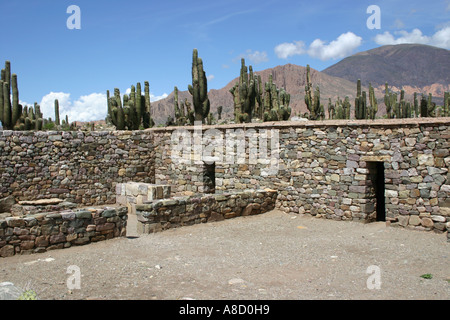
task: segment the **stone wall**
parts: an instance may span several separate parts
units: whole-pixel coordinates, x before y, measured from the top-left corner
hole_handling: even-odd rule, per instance
[[[12,195],[18,200],[32,200],[44,198],[58,198],[81,205],[97,205],[116,203],[116,185],[130,181],[171,186],[172,196],[191,195],[213,191],[217,194],[267,188],[278,190],[277,208],[285,211],[338,220],[372,221],[378,219],[374,168],[381,163],[384,173],[385,220],[391,224],[422,230],[446,231],[449,226],[450,212],[450,144],[450,118],[423,118],[425,119],[360,120],[262,123],[219,126],[154,128],[143,131],[101,132],[22,132],[0,131],[0,199]],[[187,158],[174,163],[173,134],[182,130],[192,146]],[[215,157],[202,159],[195,147],[207,135],[206,145],[217,151],[222,146],[223,159]],[[207,132],[222,136],[223,140],[209,137]],[[245,148],[241,150],[239,144],[245,140]]]
[[[154,184],[153,150],[151,133],[140,131],[131,132],[127,131],[115,132],[58,132],[54,131],[42,132],[24,132],[0,131],[0,198],[5,198],[10,195],[14,196],[16,201],[55,198],[59,198],[82,205],[115,204],[115,189],[116,183],[128,182],[129,180]]]
[[[244,192],[236,193],[228,193],[217,195],[202,195],[172,198],[173,199],[157,200],[136,206],[137,223],[138,233],[144,234],[157,232],[177,227],[222,220],[242,216],[254,215],[264,213],[274,209],[277,196],[277,191],[268,189],[263,190],[248,190]]]
[[[92,208],[52,213],[45,213],[20,217],[9,217],[4,220],[0,220],[0,257],[8,257],[17,254],[27,254],[44,252],[55,249],[63,249],[78,245],[83,245],[126,235],[127,215],[128,211],[126,207],[117,207],[115,208]]]
[[[203,126],[199,134],[205,136],[210,128],[222,134],[223,155],[229,155],[231,151],[226,148],[237,141],[230,139],[230,132],[238,135],[238,141],[244,139],[246,144],[244,161],[231,163],[222,159],[215,163],[215,175],[216,193],[268,187],[279,190],[277,207],[287,212],[292,212],[339,220],[375,221],[377,206],[375,197],[372,167],[381,162],[384,169],[386,220],[391,224],[422,230],[446,231],[449,227],[450,215],[450,142],[450,118],[425,119],[358,121],[289,122],[219,126]],[[193,147],[189,155],[176,163],[173,162],[173,131],[180,128],[154,129],[155,153],[155,183],[173,184],[176,194],[190,194],[202,191],[204,183],[202,176],[203,165]],[[254,134],[262,141],[267,141],[266,157],[260,157],[258,148],[251,147]],[[195,141],[195,127],[182,128],[189,133],[191,141]],[[232,157],[243,153],[236,148],[231,148]],[[276,172],[270,171],[272,161],[278,162]],[[279,145],[271,143],[271,135],[278,141]]]

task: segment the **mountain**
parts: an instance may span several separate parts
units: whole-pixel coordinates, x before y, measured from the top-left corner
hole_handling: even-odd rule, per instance
[[[346,58],[322,71],[329,75],[346,79],[353,82],[361,79],[362,84],[368,86],[370,81],[374,87],[384,86],[386,82],[391,86],[398,88],[405,86],[411,88],[421,88],[441,85],[442,90],[449,91],[450,77],[450,51],[448,50],[426,45],[414,44],[402,44],[398,45],[389,45],[358,53]]]
[[[434,102],[441,106],[443,100],[444,92],[450,91],[450,51],[426,45],[412,44],[384,46],[355,54],[320,72],[311,68],[311,76],[313,87],[320,86],[321,100],[327,114],[328,97],[332,99],[333,104],[339,96],[342,100],[348,95],[353,106],[356,93],[356,83],[359,78],[362,82],[363,88],[367,93],[369,82],[374,87],[379,107],[378,117],[385,114],[384,97],[385,83],[388,82],[390,91],[399,92],[403,88],[407,100],[412,101],[414,92],[427,94],[432,93]],[[304,100],[304,90],[306,83],[306,67],[291,64],[287,64],[269,69],[258,71],[254,70],[254,74],[260,74],[263,82],[269,81],[269,74],[273,74],[273,80],[279,88],[284,87],[291,97],[292,116],[304,114],[307,110]],[[223,106],[223,118],[233,119],[233,99],[229,91],[240,78],[236,78],[219,90],[210,90],[208,94],[211,104],[211,111],[217,120],[217,106]],[[172,92],[168,97],[162,100],[152,103],[154,121],[158,124],[163,124],[169,115],[174,115],[174,96]],[[179,100],[188,99],[191,103],[192,99],[188,91],[179,91]],[[239,68],[235,73],[239,76]]]
[[[269,80],[269,75],[272,74],[273,80],[278,88],[284,87],[291,96],[290,105],[292,109],[292,115],[304,114],[307,110],[304,100],[304,96],[306,81],[306,67],[291,64],[288,64],[259,71],[254,70],[255,74],[260,75],[263,83]],[[356,82],[352,82],[344,79],[328,75],[311,68],[311,80],[314,88],[319,84],[321,95],[321,101],[324,105],[326,112],[328,103],[328,98],[332,98],[333,103],[339,97],[343,100],[347,95],[352,102],[356,94]],[[217,106],[223,106],[222,118],[232,119],[234,111],[233,106],[233,97],[229,91],[240,78],[237,77],[220,90],[212,89],[207,93],[211,103],[211,111],[217,120]],[[152,103],[152,112],[154,120],[158,124],[164,123],[169,115],[174,116],[174,93],[172,92],[167,98]],[[188,91],[179,91],[179,101],[184,101],[186,97],[190,103],[192,99]],[[235,74],[239,74],[239,69],[237,69]]]

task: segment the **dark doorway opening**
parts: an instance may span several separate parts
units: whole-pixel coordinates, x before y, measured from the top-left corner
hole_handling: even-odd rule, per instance
[[[215,162],[208,162],[204,161],[203,171],[202,176],[203,174],[203,181],[204,193],[213,194],[215,193],[215,185],[216,187],[215,178],[215,169],[216,167]]]
[[[384,162],[368,162],[367,166],[369,173],[371,184],[371,190],[370,194],[374,197],[376,212],[376,217],[372,220],[379,221],[386,221],[385,193],[385,183]]]

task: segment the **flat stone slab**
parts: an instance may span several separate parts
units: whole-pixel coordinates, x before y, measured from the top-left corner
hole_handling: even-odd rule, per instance
[[[64,202],[64,200],[62,199],[57,198],[54,198],[50,199],[44,199],[29,201],[19,201],[19,204],[22,205],[29,205],[33,206],[44,205],[55,205]]]

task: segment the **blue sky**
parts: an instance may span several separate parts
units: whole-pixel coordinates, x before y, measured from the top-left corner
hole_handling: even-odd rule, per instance
[[[256,71],[290,63],[322,70],[349,55],[386,44],[410,42],[428,44],[450,49],[450,0],[426,2],[415,0],[294,1],[250,0],[208,1],[199,0],[183,1],[122,1],[40,0],[36,1],[0,1],[0,26],[2,37],[0,44],[0,65],[6,60],[11,60],[13,74],[18,74],[20,100],[24,103],[40,102],[45,117],[53,117],[53,100],[59,98],[62,116],[68,113],[70,121],[83,121],[103,119],[106,114],[106,89],[112,91],[117,86],[123,94],[133,83],[149,81],[153,100],[171,93],[175,86],[184,91],[191,82],[191,61],[193,48],[197,48],[207,73],[209,89],[220,89],[239,74],[241,56]],[[81,12],[81,30],[69,30],[66,23],[71,14],[66,11],[70,5],[77,5]],[[381,11],[381,29],[369,29],[367,7],[377,5]]]

